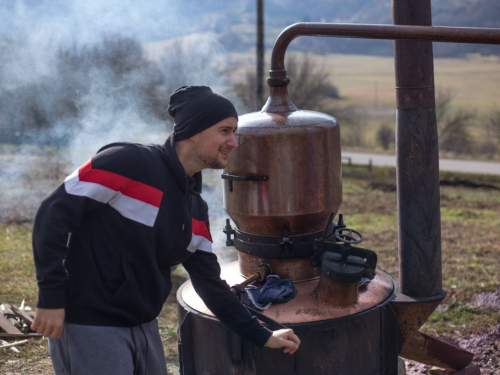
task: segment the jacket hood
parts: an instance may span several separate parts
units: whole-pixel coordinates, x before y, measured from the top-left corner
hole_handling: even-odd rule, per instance
[[[167,138],[163,146],[164,152],[164,157],[165,161],[169,167],[173,170],[177,183],[184,193],[188,192],[190,194],[201,194],[202,188],[202,176],[201,172],[198,172],[191,177],[187,175],[182,165],[179,160],[175,150],[175,143],[174,134],[172,131]]]

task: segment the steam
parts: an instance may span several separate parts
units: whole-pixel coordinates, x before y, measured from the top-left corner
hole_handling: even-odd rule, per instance
[[[122,141],[146,143],[162,143],[171,128],[171,120],[166,111],[169,94],[180,85],[205,85],[230,98],[239,110],[243,110],[242,104],[232,92],[232,85],[224,73],[230,59],[213,33],[206,29],[201,33],[197,26],[210,24],[196,9],[196,2],[167,0],[73,0],[65,1],[43,0],[4,0],[0,4],[0,141],[0,220],[31,220],[42,197],[50,192],[67,174],[90,158],[99,148],[108,143]],[[215,191],[208,200],[211,212],[221,214],[222,200],[219,181],[207,190]]]

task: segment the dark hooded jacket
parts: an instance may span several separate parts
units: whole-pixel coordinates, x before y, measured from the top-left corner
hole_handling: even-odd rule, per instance
[[[176,155],[173,135],[169,135],[164,145],[146,145],[126,143],[116,143],[105,146],[87,162],[65,179],[64,183],[42,202],[35,219],[33,234],[33,247],[39,290],[38,308],[65,308],[66,321],[79,324],[117,326],[132,326],[150,321],[157,317],[172,288],[170,276],[172,266],[182,263],[189,274],[194,288],[211,311],[225,324],[242,337],[262,348],[272,333],[249,314],[230,290],[226,282],[220,279],[220,267],[211,246],[212,242],[209,228],[207,203],[201,198],[201,173],[188,177]]]

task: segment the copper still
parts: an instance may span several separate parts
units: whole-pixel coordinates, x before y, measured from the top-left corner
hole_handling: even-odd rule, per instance
[[[288,303],[272,305],[262,313],[282,325],[293,327],[302,340],[301,349],[293,357],[265,349],[258,349],[226,332],[220,346],[198,346],[193,340],[193,328],[198,333],[218,331],[212,316],[189,283],[184,284],[178,292],[181,325],[180,336],[183,372],[187,374],[372,374],[397,371],[397,326],[395,312],[386,307],[394,293],[394,281],[388,274],[376,267],[376,254],[369,250],[353,246],[362,241],[347,228],[340,214],[338,222],[332,222],[342,203],[340,131],[337,119],[325,114],[297,109],[289,99],[286,86],[279,81],[274,87],[272,77],[267,81],[271,86],[271,96],[261,112],[240,116],[237,137],[239,144],[222,175],[223,181],[224,206],[237,228],[226,225],[227,244],[235,246],[239,253],[239,260],[222,266],[222,277],[231,285],[239,284],[247,278],[254,279],[253,271],[264,262],[279,276],[293,280],[299,293]],[[331,350],[342,351],[343,355],[332,357]],[[191,345],[197,348],[193,357],[185,351],[193,352]],[[360,285],[362,277],[368,281]],[[355,360],[361,354],[363,361]]]
[[[360,233],[348,228],[341,215],[334,221],[342,202],[342,185],[339,123],[332,116],[296,108],[288,96],[287,85],[289,81],[284,68],[284,54],[290,41],[300,35],[364,37],[382,39],[416,39],[410,50],[428,50],[428,46],[421,47],[422,40],[500,44],[500,30],[483,30],[421,26],[297,24],[285,30],[275,43],[269,79],[270,97],[260,112],[240,116],[237,136],[239,144],[222,176],[225,209],[235,224],[235,229],[228,222],[226,227],[227,243],[239,250],[238,261],[222,266],[222,278],[233,286],[261,276],[253,272],[263,263],[281,278],[291,278],[298,291],[296,297],[285,303],[272,305],[261,313],[278,324],[293,328],[302,341],[300,349],[292,356],[268,348],[258,349],[228,331],[213,315],[197,295],[189,281],[182,285],[177,294],[179,309],[179,355],[182,374],[226,375],[317,375],[398,374],[398,355],[454,371],[466,367],[472,359],[471,354],[417,331],[447,294],[441,289],[439,202],[428,198],[439,194],[439,182],[436,189],[436,162],[405,154],[408,141],[419,142],[420,130],[415,124],[422,119],[431,119],[423,127],[435,128],[435,112],[433,94],[415,95],[416,86],[405,88],[404,69],[396,68],[402,83],[398,91],[411,90],[398,108],[398,206],[400,233],[400,264],[401,284],[377,266],[377,255],[372,250],[358,246],[363,239]],[[436,158],[435,143],[427,140],[421,148],[427,157]],[[423,224],[433,227],[429,235],[419,235]],[[419,70],[426,81],[433,71]],[[420,217],[434,217],[424,223]],[[423,104],[418,102],[419,97],[426,98]],[[418,189],[413,187],[418,176]],[[406,217],[413,223],[405,224]]]
[[[297,281],[312,278],[311,268],[307,266],[311,257],[314,240],[319,237],[324,226],[325,218],[332,212],[336,213],[341,205],[341,176],[340,131],[336,119],[325,114],[309,111],[299,111],[289,101],[288,106],[280,106],[278,114],[267,110],[240,116],[237,137],[240,147],[234,151],[222,176],[224,180],[223,196],[225,209],[237,226],[233,233],[235,246],[240,252],[240,272],[247,277],[262,260],[270,263],[277,275]]]
[[[283,236],[285,229],[290,235],[305,234],[313,234],[321,231],[324,225],[325,219],[331,211],[337,212],[342,201],[341,181],[340,133],[338,123],[333,117],[315,112],[298,110],[281,113],[257,112],[241,116],[236,136],[240,147],[234,151],[222,176],[224,180],[224,207],[241,232],[261,236]],[[259,181],[257,176],[265,176]]]

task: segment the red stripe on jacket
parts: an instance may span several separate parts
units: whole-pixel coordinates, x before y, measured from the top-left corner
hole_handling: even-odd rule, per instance
[[[193,234],[204,237],[211,242],[213,242],[209,231],[205,221],[200,221],[193,218],[192,219],[192,230]]]
[[[118,191],[127,196],[144,202],[160,208],[163,193],[162,191],[146,184],[128,178],[115,173],[99,169],[93,169],[91,160],[89,160],[79,168],[79,180],[98,184],[113,190]]]

